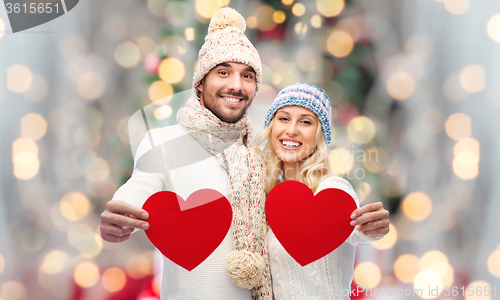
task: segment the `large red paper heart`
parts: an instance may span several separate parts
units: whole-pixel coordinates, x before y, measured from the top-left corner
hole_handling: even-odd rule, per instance
[[[213,189],[201,189],[191,194],[186,201],[173,192],[164,191],[153,194],[143,205],[143,209],[149,213],[149,220],[150,228],[145,231],[149,239],[161,253],[175,263],[189,271],[201,264],[221,243],[227,234],[231,224],[232,212],[231,205],[223,195]]]
[[[350,225],[351,220],[350,216],[357,206],[353,198],[343,190],[331,188],[322,190],[315,196],[307,186],[297,181],[286,181],[274,187],[270,192],[266,200],[266,214],[269,225],[278,240],[286,250],[300,265],[304,266],[323,257],[333,251],[347,239],[355,228]]]

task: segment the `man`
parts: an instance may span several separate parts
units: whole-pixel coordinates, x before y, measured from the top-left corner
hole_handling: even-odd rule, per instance
[[[251,147],[251,129],[246,112],[258,91],[262,78],[261,63],[258,53],[244,34],[245,22],[242,16],[231,8],[223,8],[213,15],[209,28],[209,32],[201,49],[193,80],[193,89],[198,96],[189,99],[187,105],[180,110],[177,119],[180,124],[150,131],[137,150],[134,171],[130,180],[117,191],[101,216],[101,234],[103,239],[109,242],[121,242],[127,240],[135,229],[148,229],[148,213],[140,208],[151,195],[160,191],[173,191],[184,199],[197,190],[208,188],[216,190],[226,197],[232,205],[233,217],[230,231],[216,250],[202,263],[190,272],[164,257],[161,299],[272,299],[266,240],[266,223],[264,213],[264,203],[263,166]],[[356,210],[356,224],[369,234],[383,236],[388,232],[388,220],[382,207],[365,207]],[[145,153],[154,153],[148,141],[153,139],[157,145],[161,145],[159,153],[142,164],[140,157]],[[144,165],[165,165],[164,172],[148,172]],[[191,155],[207,155],[203,157],[188,162]]]

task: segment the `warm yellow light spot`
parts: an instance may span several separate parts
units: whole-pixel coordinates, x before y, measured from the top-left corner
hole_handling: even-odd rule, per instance
[[[472,282],[466,287],[464,292],[465,296],[465,300],[491,300],[492,298],[492,294],[496,296],[498,291],[496,290],[492,290],[492,287],[488,282],[480,280]]]
[[[372,189],[371,185],[367,182],[363,182],[359,184],[359,185],[356,189],[356,193],[358,196],[360,204],[361,203],[363,203],[367,196],[371,193]]]
[[[299,22],[295,25],[294,29],[297,34],[303,34],[307,33],[308,26],[307,25],[307,24],[300,22]]]
[[[469,0],[443,0],[443,3],[446,10],[452,14],[456,15],[463,14],[467,12],[469,8]]]
[[[13,157],[13,161],[14,165],[27,166],[28,166],[35,163],[39,159],[34,154],[29,152],[23,151],[24,152],[20,152]]]
[[[463,113],[456,113],[449,116],[445,123],[445,129],[448,136],[453,139],[458,141],[458,140],[469,137],[471,134],[471,121],[470,117]]]
[[[272,6],[268,5],[262,5],[257,8],[253,14],[256,18],[256,26],[259,30],[264,31],[268,31],[274,29],[276,25],[275,21],[273,20],[273,16],[275,12],[275,10]]]
[[[468,180],[473,179],[477,177],[479,172],[479,168],[477,163],[473,163],[476,157],[466,153],[463,153],[453,159],[452,166],[453,170],[456,176],[464,180]]]
[[[0,20],[0,40],[5,34],[5,23],[1,17]]]
[[[378,266],[372,262],[362,262],[355,267],[354,272],[354,280],[358,286],[362,286],[368,289],[375,288],[379,283],[381,278],[381,274],[380,270]]]
[[[441,277],[443,286],[450,286],[452,285],[454,281],[454,277],[453,273],[454,271],[451,265],[450,266],[447,262],[441,261],[437,262],[435,262],[430,265],[427,269],[432,270],[439,274]]]
[[[110,168],[108,163],[105,159],[101,158],[97,158],[94,168],[88,173],[86,174],[86,178],[91,182],[95,183],[102,182],[108,178],[110,174]]]
[[[86,72],[78,78],[77,85],[77,89],[80,95],[84,98],[90,100],[96,100],[104,94],[106,86],[106,83],[104,79],[100,74],[93,72]]]
[[[43,263],[40,267],[40,271],[49,274],[56,274],[61,272],[67,269],[70,265],[71,261],[71,257],[65,252],[57,250],[54,250],[47,254],[44,259]]]
[[[7,70],[7,83],[6,85],[8,90],[14,93],[22,93],[26,91],[31,87],[33,80],[33,75],[29,68],[23,65],[16,64],[11,66]]]
[[[401,281],[405,283],[412,283],[415,278],[417,274],[421,271],[419,258],[412,254],[405,254],[400,256],[396,260],[394,264],[394,272],[397,278]]]
[[[430,198],[425,194],[421,192],[415,192],[410,194],[403,200],[402,205],[402,209],[405,216],[411,220],[416,221],[421,221],[425,219],[429,216],[432,211],[432,202]]]
[[[386,88],[389,95],[395,99],[399,100],[403,100],[408,98],[412,95],[415,90],[415,82],[412,76],[406,72],[397,72],[391,75],[388,79],[386,84]]]
[[[36,143],[33,140],[24,138],[19,138],[13,142],[12,151],[12,157],[13,161],[15,160],[15,156],[23,152],[27,152],[33,154],[36,158],[38,155],[38,147]]]
[[[329,53],[336,57],[344,57],[350,54],[354,47],[354,41],[352,37],[348,33],[344,31],[340,31],[334,30],[328,37],[326,42],[327,44],[327,49]]]
[[[145,255],[139,254],[131,256],[128,260],[126,264],[126,271],[128,275],[135,279],[139,279],[149,275],[153,274],[153,268],[152,261]]]
[[[83,262],[76,267],[74,271],[74,279],[77,284],[82,287],[86,288],[94,286],[98,281],[100,276],[99,271],[97,265],[91,262]]]
[[[343,10],[345,5],[344,0],[316,0],[316,6],[319,13],[326,17],[333,17],[339,15]]]
[[[461,72],[459,76],[459,80],[461,85],[464,90],[470,93],[477,93],[483,91],[485,88],[485,69],[479,65],[475,64],[471,65],[465,67]]]
[[[185,29],[185,37],[187,41],[193,41],[195,38],[194,33],[195,35],[194,29],[193,27],[189,27]]]
[[[332,173],[336,176],[341,176],[345,175],[352,169],[354,162],[354,158],[352,154],[347,150],[343,148],[335,148],[329,152],[328,157],[330,166]]]
[[[311,25],[315,28],[321,28],[322,24],[322,20],[320,15],[316,14],[312,16],[310,21]]]
[[[372,246],[379,250],[384,250],[392,248],[396,242],[398,238],[397,231],[395,226],[391,224],[389,224],[389,233],[381,239],[377,241],[371,243]]]
[[[440,291],[442,292],[443,288],[444,288],[441,277],[436,271],[432,270],[424,270],[417,274],[414,281],[414,289],[418,290],[422,290],[422,294],[420,296],[424,299],[434,299],[438,297]],[[436,288],[438,289],[438,293],[435,295],[431,293],[431,289],[435,289]]]
[[[360,116],[352,119],[349,123],[347,127],[347,133],[349,138],[354,142],[358,144],[364,144],[370,142],[374,137],[376,132],[375,125],[372,120],[364,116]]]
[[[293,5],[292,9],[292,13],[296,16],[301,16],[305,14],[306,10],[306,8],[304,4],[300,3],[297,3]]]
[[[173,111],[172,107],[169,105],[162,105],[154,110],[154,115],[157,120],[162,120],[168,118],[172,115]]]
[[[500,43],[500,13],[496,15],[492,16],[489,20],[487,24],[487,32],[489,37],[494,41],[498,43]]]
[[[21,136],[34,140],[37,140],[43,137],[46,133],[47,127],[47,123],[43,116],[39,114],[35,113],[29,113],[21,118]]]
[[[490,273],[494,276],[498,278],[500,278],[500,250],[494,250],[490,255],[487,260],[487,266]],[[1,269],[1,260],[0,262],[0,271]]]
[[[354,41],[358,40],[360,36],[360,31],[359,27],[357,23],[351,19],[342,19],[336,23],[335,28],[337,30],[345,31],[346,32],[352,37]]]
[[[478,141],[474,139],[470,138],[465,138],[458,141],[454,148],[454,154],[455,158],[459,159],[460,163],[466,165],[477,164],[480,160],[480,146]]]
[[[462,102],[467,99],[468,94],[462,87],[460,83],[459,77],[455,75],[450,75],[445,81],[443,85],[443,92],[446,98],[451,101],[454,102]]]
[[[102,281],[104,288],[110,292],[115,292],[119,291],[125,286],[126,282],[126,276],[124,271],[119,268],[115,267],[113,267],[108,269],[103,273],[102,277]]]
[[[184,78],[185,74],[185,67],[182,61],[175,58],[166,58],[160,63],[159,68],[158,74],[161,79],[167,83],[171,84],[175,84],[180,82]]]
[[[201,16],[206,19],[210,19],[216,11],[223,7],[224,3],[222,2],[228,2],[230,1],[212,0],[196,0],[195,3],[195,8],[197,13]]]
[[[0,274],[4,271],[5,267],[5,260],[2,254],[0,252]]]
[[[434,251],[429,251],[425,253],[422,257],[420,261],[420,265],[423,270],[427,269],[434,263],[439,262],[443,262],[448,263],[448,259],[447,256],[440,251],[436,250],[432,250]]]
[[[115,48],[114,55],[116,62],[121,66],[125,68],[133,68],[140,62],[141,54],[138,46],[130,41],[121,43]]]
[[[89,200],[82,194],[78,192],[70,192],[63,196],[60,202],[59,208],[62,215],[67,219],[71,221],[78,221],[84,217],[90,212],[91,208],[91,204]]]
[[[283,23],[286,19],[286,15],[283,11],[279,10],[280,11],[275,11],[273,14],[273,21],[278,24],[279,24]]]
[[[282,4],[285,5],[290,5],[295,1],[293,0],[282,0]]]
[[[161,99],[174,94],[174,92],[173,87],[169,84],[165,82],[160,80],[161,81],[156,81],[152,83],[148,90],[149,99],[153,102]]]
[[[247,25],[248,28],[253,29],[257,27],[257,17],[253,16],[249,16],[246,21]]]
[[[32,178],[38,174],[40,166],[39,160],[31,154],[27,153],[23,153],[16,157],[20,160],[25,160],[21,163],[14,164],[13,169],[13,174],[16,178],[24,180],[28,180]]]
[[[363,159],[363,165],[365,169],[372,173],[379,173],[385,170],[389,162],[387,153],[384,149],[377,147],[371,147],[365,151]]]
[[[5,282],[1,285],[0,295],[2,299],[9,300],[26,300],[28,297],[27,291],[25,287],[22,283],[15,281],[10,280]]]

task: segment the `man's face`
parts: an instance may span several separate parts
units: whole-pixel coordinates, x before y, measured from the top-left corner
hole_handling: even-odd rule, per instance
[[[201,82],[197,88],[201,92],[200,99],[200,104],[208,109],[221,120],[228,123],[234,123],[241,119],[241,118],[251,104],[254,98],[257,84],[255,71],[247,65],[241,63],[227,62],[218,65],[209,72]]]

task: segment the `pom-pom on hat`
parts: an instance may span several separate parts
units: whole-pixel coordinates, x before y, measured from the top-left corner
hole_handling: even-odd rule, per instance
[[[329,98],[326,94],[325,91],[318,87],[307,83],[296,83],[281,90],[275,99],[272,105],[267,112],[265,118],[265,123],[264,127],[267,128],[275,114],[280,108],[287,106],[300,106],[308,109],[315,113],[320,121],[327,146],[331,143],[331,125],[332,113],[331,104]]]
[[[205,38],[205,42],[199,52],[198,61],[193,78],[193,90],[197,95],[197,88],[200,82],[211,69],[224,62],[233,62],[242,63],[252,67],[256,74],[256,80],[257,84],[256,91],[259,89],[262,79],[262,70],[261,61],[258,52],[245,35],[246,23],[242,15],[235,10],[229,7],[220,8],[212,17],[208,29],[208,34]]]

